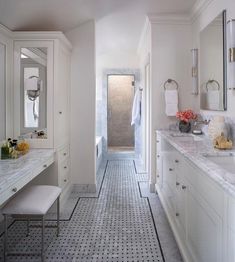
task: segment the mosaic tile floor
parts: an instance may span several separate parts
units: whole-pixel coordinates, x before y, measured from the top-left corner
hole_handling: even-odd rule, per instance
[[[78,261],[95,262],[158,262],[182,261],[180,256],[172,234],[167,223],[163,224],[161,229],[158,228],[158,210],[152,210],[150,205],[151,199],[149,195],[143,196],[141,190],[147,177],[146,174],[136,174],[133,160],[109,160],[105,166],[103,166],[104,176],[100,176],[100,190],[97,195],[88,196],[77,195],[77,202],[73,201],[74,209],[70,218],[61,222],[61,234],[57,239],[55,229],[46,229],[45,245],[46,247],[46,261],[60,262],[63,261],[74,262]],[[10,242],[9,249],[14,252],[31,251],[39,251],[40,243],[40,229],[33,228],[29,237],[25,237],[26,231],[25,222],[16,221],[11,227],[9,231]],[[8,257],[8,262],[16,262],[40,261],[40,257],[21,257]],[[164,233],[168,234],[163,248],[160,243],[159,236],[165,238]],[[169,260],[164,259],[166,254]],[[137,181],[142,181],[141,186]],[[164,219],[166,223],[164,215],[160,214]],[[0,250],[2,255],[2,245]],[[146,191],[143,187],[143,193]],[[55,222],[46,222],[52,224]],[[159,230],[161,234],[157,234]]]

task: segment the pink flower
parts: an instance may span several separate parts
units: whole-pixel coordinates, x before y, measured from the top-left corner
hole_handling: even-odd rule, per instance
[[[197,119],[197,114],[195,113],[190,109],[187,110],[183,111],[180,111],[176,113],[176,118],[180,119],[182,121],[189,122],[190,120]]]

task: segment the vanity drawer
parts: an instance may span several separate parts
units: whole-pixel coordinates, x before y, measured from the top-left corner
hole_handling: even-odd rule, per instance
[[[59,164],[59,179],[60,187],[62,187],[62,188],[68,183],[69,179],[70,164],[69,159],[67,159],[63,161]]]
[[[69,145],[66,145],[66,146],[62,148],[62,149],[58,151],[58,161],[61,162],[65,160],[65,159],[69,157]]]

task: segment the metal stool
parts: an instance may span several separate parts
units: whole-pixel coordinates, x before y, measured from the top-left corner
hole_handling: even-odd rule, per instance
[[[6,204],[2,210],[2,214],[4,215],[4,225],[5,229],[4,240],[4,261],[6,262],[7,256],[15,255],[40,255],[42,262],[44,261],[44,242],[45,220],[45,216],[52,205],[57,200],[57,237],[59,234],[59,215],[60,209],[59,204],[59,200],[61,192],[61,188],[54,186],[40,185],[35,186],[31,186],[20,192],[11,200]],[[42,227],[41,240],[41,254],[35,253],[7,253],[7,241],[8,233],[7,222],[8,216],[19,218],[27,218],[27,236],[29,233],[29,223],[30,219],[40,218],[42,224],[41,229]],[[53,225],[49,227],[54,227]]]

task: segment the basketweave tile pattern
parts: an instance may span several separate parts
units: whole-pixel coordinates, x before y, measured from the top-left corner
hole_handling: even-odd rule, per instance
[[[61,233],[59,237],[56,237],[55,230],[50,228],[46,230],[46,261],[61,262],[61,261],[118,262],[135,262],[139,261],[150,262],[164,261],[161,252],[152,216],[150,211],[148,202],[146,198],[141,198],[137,183],[138,177],[135,172],[133,161],[128,160],[120,161],[109,161],[107,167],[101,190],[98,198],[80,198],[70,220],[61,222]],[[30,251],[32,252],[40,248],[40,229],[33,228],[29,237],[25,237],[26,231],[26,223],[21,221],[16,221],[9,231],[10,242],[9,249],[14,252]],[[8,262],[16,262],[40,261],[40,257],[18,257],[8,257]],[[51,224],[55,222],[47,222]]]

